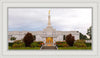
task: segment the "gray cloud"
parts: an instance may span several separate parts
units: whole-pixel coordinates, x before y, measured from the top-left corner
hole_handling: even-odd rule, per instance
[[[29,31],[41,31],[47,26],[48,20],[48,10],[51,10],[51,20],[52,26],[56,29],[60,31],[79,31],[83,33],[84,34],[86,34],[87,30],[91,25],[92,18],[91,15],[92,15],[91,13],[92,9],[90,8],[9,8],[8,11],[9,11],[8,14],[8,30],[11,31],[26,31],[24,30]]]

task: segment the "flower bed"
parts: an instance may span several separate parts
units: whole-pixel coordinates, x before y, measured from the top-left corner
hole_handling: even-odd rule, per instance
[[[32,49],[34,47],[40,47],[45,43],[41,42],[33,42],[31,45]]]
[[[74,42],[74,46],[77,47],[87,47],[84,40],[77,40]]]
[[[56,42],[56,45],[59,47],[68,47],[68,44],[65,42]]]

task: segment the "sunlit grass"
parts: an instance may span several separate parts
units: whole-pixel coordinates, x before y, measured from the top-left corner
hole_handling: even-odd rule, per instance
[[[28,47],[16,48],[9,47],[9,50],[39,50],[41,48],[39,47],[33,47],[35,48]]]
[[[58,47],[58,50],[91,50],[93,48],[89,47]]]

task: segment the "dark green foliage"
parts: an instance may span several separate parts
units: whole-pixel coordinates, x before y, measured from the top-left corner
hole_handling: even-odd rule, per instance
[[[87,36],[82,34],[81,32],[80,34],[80,39],[87,39]]]
[[[23,43],[19,43],[21,44],[14,43],[12,46],[12,48],[20,48],[25,47],[25,44]]]
[[[19,44],[23,42],[21,40],[17,40],[13,42],[17,44]]]
[[[76,40],[75,43],[77,42],[78,43],[85,43],[85,40]]]
[[[30,47],[30,44],[34,42],[35,38],[35,36],[34,36],[30,33],[28,32],[24,37],[23,42],[24,42],[26,47]]]
[[[66,36],[66,41],[69,46],[73,46],[75,40],[74,36],[73,36],[70,34]]]
[[[90,43],[85,43],[87,47],[91,47],[92,44]]]
[[[75,43],[74,46],[79,47],[86,47],[86,44],[84,43]]]
[[[39,42],[33,42],[39,44],[44,43],[41,41],[37,41]]]
[[[24,41],[23,43],[21,40],[17,40],[13,42],[15,43],[12,45],[12,48],[20,48],[25,47]]]
[[[16,40],[16,37],[11,37],[10,40]]]
[[[75,47],[87,47],[85,43],[85,40],[76,40],[74,44]]]
[[[55,42],[58,43],[65,43],[67,42],[62,42],[58,41],[60,42]]]
[[[36,40],[36,36],[34,34],[33,36],[34,40]]]
[[[87,35],[89,35],[91,40],[92,38],[92,27],[91,25],[87,31]]]
[[[64,41],[66,38],[64,34],[63,39]]]
[[[59,47],[68,47],[69,45],[65,42],[56,42],[56,45]]]
[[[32,44],[31,42],[31,47],[41,47],[43,43],[44,42],[33,42]]]
[[[10,43],[8,44],[11,48],[14,43]]]

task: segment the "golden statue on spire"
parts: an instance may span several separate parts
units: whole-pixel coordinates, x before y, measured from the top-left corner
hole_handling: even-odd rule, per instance
[[[50,17],[50,9],[48,12],[48,26],[51,26]]]
[[[50,13],[50,9],[48,13],[49,15]]]

